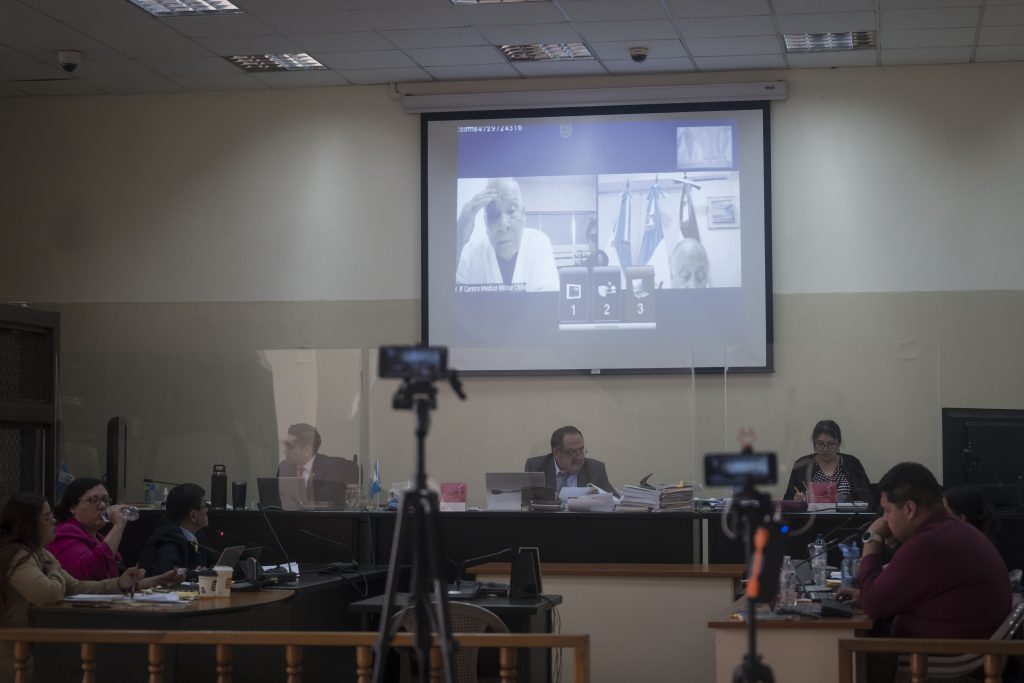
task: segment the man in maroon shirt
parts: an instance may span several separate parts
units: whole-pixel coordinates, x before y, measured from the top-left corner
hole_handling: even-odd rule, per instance
[[[903,462],[890,469],[879,482],[883,515],[872,523],[863,536],[863,553],[857,576],[858,589],[841,589],[839,595],[859,600],[866,614],[875,619],[893,618],[892,637],[989,638],[1008,614],[1011,606],[1011,590],[1006,566],[991,541],[971,525],[949,514],[943,506],[941,487],[928,469],[917,463]],[[882,544],[896,540],[899,545],[889,564],[882,566]]]

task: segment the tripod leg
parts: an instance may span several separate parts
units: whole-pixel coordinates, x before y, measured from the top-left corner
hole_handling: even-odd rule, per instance
[[[390,618],[395,598],[400,570],[400,564],[403,548],[403,531],[411,492],[407,492],[403,496],[396,514],[391,553],[386,581],[384,603],[382,607],[378,637],[374,647],[373,683],[382,683],[386,661],[394,631],[390,623]]]
[[[432,491],[425,491],[425,497],[421,502],[423,509],[425,539],[430,567],[430,576],[433,582],[433,592],[437,597],[434,608],[444,679],[448,683],[453,683],[455,646],[452,639],[450,610],[442,564],[439,502],[437,494]]]

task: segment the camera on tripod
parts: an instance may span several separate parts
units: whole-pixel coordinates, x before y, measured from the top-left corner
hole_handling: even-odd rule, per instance
[[[741,487],[759,485],[771,485],[777,483],[777,471],[776,454],[772,452],[743,452],[739,453],[709,453],[704,456],[705,483],[710,486],[726,486]]]
[[[447,379],[449,375],[447,363],[447,348],[434,346],[382,346],[379,355],[379,377],[404,379],[411,382],[423,381],[428,382]]]

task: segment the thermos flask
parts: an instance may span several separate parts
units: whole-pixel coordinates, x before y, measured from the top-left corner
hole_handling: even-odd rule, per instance
[[[227,482],[226,467],[221,464],[214,464],[211,479],[211,486],[210,497],[212,509],[225,509],[227,500]]]

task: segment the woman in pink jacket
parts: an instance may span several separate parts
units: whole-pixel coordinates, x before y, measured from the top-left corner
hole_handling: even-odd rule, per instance
[[[123,560],[118,549],[127,522],[121,511],[121,506],[113,505],[106,488],[101,480],[93,478],[80,478],[73,481],[66,489],[61,501],[53,512],[58,522],[55,538],[46,547],[59,561],[62,567],[72,576],[81,580],[102,580],[119,576],[123,568]],[[105,535],[99,532],[110,524]]]

